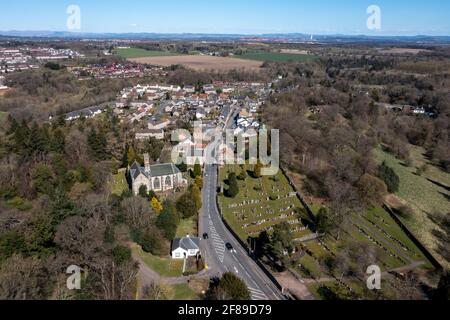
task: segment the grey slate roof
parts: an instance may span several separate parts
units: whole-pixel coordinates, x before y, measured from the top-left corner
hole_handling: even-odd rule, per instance
[[[200,239],[195,237],[183,237],[185,238],[180,238],[174,239],[174,240],[172,244],[172,251],[177,250],[175,249],[181,248],[187,251],[190,250],[199,250],[200,248]]]
[[[137,162],[134,162],[132,166],[130,168],[130,174],[133,180],[137,178],[140,174],[142,174],[148,178],[154,177],[158,177],[177,174],[181,172],[175,165],[171,163],[167,164],[158,164],[150,166],[150,175],[148,175],[145,171],[145,167],[140,166]]]

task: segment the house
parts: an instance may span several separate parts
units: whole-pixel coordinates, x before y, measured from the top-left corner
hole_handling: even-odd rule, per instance
[[[142,186],[146,186],[148,191],[163,192],[168,191],[187,184],[187,182],[183,177],[181,172],[173,163],[163,164],[158,164],[150,166],[149,156],[147,153],[144,157],[145,163],[144,168],[136,162],[128,169],[132,184],[132,190],[135,195],[139,195],[139,190]]]
[[[146,140],[150,138],[154,138],[158,140],[163,140],[165,136],[165,133],[163,129],[157,130],[151,130],[150,129],[146,130],[140,131],[136,133],[135,138],[137,140]]]
[[[153,121],[149,121],[148,125],[148,129],[153,130],[157,130],[164,129],[169,126],[171,122],[168,120],[157,121],[151,120]]]
[[[195,87],[191,85],[188,85],[184,87],[185,92],[190,93],[195,93]]]
[[[172,245],[171,251],[172,259],[185,259],[191,257],[197,257],[200,253],[200,239],[196,237],[190,237],[189,235],[183,238],[178,238],[173,240]]]

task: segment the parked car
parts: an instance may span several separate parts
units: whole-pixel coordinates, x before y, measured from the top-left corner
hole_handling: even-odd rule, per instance
[[[209,240],[209,236],[208,233],[204,233],[203,235],[203,239],[207,240],[208,238]]]

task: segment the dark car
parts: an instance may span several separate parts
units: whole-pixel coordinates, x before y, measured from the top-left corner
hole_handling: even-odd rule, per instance
[[[237,251],[233,248],[232,244],[228,243],[225,244],[227,245],[225,245],[227,249],[231,252],[235,252]]]
[[[203,235],[203,239],[207,240],[208,238],[209,240],[209,236],[208,233],[204,233]]]

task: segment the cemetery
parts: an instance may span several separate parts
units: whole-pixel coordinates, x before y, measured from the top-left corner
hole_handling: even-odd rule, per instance
[[[224,188],[224,192],[219,197],[219,204],[226,220],[239,236],[242,240],[246,242],[248,237],[255,237],[264,231],[271,232],[274,226],[282,222],[286,222],[291,225],[294,238],[298,241],[313,234],[302,221],[304,214],[304,209],[296,194],[286,178],[281,171],[275,176],[265,176],[258,178],[252,177],[253,166],[248,165],[244,167],[237,165],[228,165],[220,169],[220,183]],[[226,197],[227,181],[229,173],[234,172],[237,176],[242,175],[242,171],[245,171],[245,180],[238,180],[239,192],[235,198]]]

